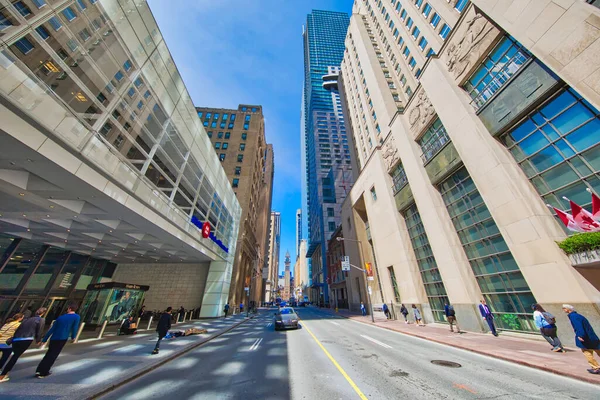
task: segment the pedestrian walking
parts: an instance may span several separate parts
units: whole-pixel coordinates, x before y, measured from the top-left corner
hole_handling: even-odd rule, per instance
[[[244,305],[243,303],[240,303],[240,314],[243,313]]]
[[[47,310],[46,308],[41,308],[36,311],[35,316],[23,320],[23,321],[14,333],[12,344],[13,352],[12,356],[4,366],[4,368],[0,374],[0,382],[5,382],[9,380],[8,375],[20,357],[29,347],[34,340],[37,343],[41,343],[45,322],[43,317]],[[3,365],[0,362],[0,367]]]
[[[366,316],[366,310],[365,306],[363,302],[361,302],[360,306],[361,312],[363,316]]]
[[[552,351],[557,352],[565,352],[561,342],[557,335],[556,319],[552,314],[544,310],[542,306],[536,303],[532,305],[534,321],[534,323],[539,330],[541,334],[552,346]]]
[[[479,307],[480,313],[482,317],[487,323],[493,335],[497,337],[498,336],[494,322],[494,317],[490,309],[487,305],[485,300],[481,300],[480,303]]]
[[[450,331],[454,333],[453,326],[455,324],[457,329],[456,333],[461,333],[456,317],[454,308],[451,304],[445,303],[444,309],[445,315],[450,326]]]
[[[168,307],[165,312],[163,312],[159,319],[156,330],[158,337],[158,339],[152,354],[158,354],[161,340],[166,336],[168,332],[171,327],[171,315],[172,307]]]
[[[0,351],[2,354],[0,357],[0,367],[1,369],[9,358],[13,351],[12,344],[15,332],[19,327],[25,316],[21,313],[17,313],[3,325],[0,329]]]
[[[386,303],[383,303],[382,306],[383,311],[386,316],[387,319],[391,319],[391,315],[388,307]]]
[[[572,305],[563,304],[562,308],[565,313],[567,313],[575,333],[575,343],[578,348],[580,348],[587,360],[591,368],[586,370],[592,374],[600,374],[600,364],[594,359],[594,352],[600,357],[600,340],[594,331],[588,320],[583,316],[577,313]]]
[[[30,306],[23,312],[24,318],[25,319],[27,319],[31,317],[33,313],[32,307]]]
[[[179,320],[176,322],[183,322],[183,321],[185,317],[185,310],[183,306],[181,306],[179,310]]]
[[[422,322],[422,318],[420,310],[417,308],[415,304],[412,304],[412,307],[415,320],[416,321],[414,322],[420,326],[424,326],[426,325]]]
[[[406,325],[407,324],[409,323],[408,318],[409,311],[408,310],[405,306],[406,305],[402,304],[400,310],[400,311],[403,316],[405,320]]]
[[[140,319],[144,317],[145,311],[146,306],[144,305],[142,305],[138,313],[138,318],[140,318]]]
[[[228,303],[224,306],[224,311],[225,317],[227,317],[230,307]]]
[[[78,306],[74,302],[68,306],[67,313],[62,315],[56,319],[54,323],[42,340],[42,344],[49,340],[49,347],[44,357],[40,362],[36,370],[36,376],[39,378],[44,378],[51,375],[51,369],[56,360],[61,352],[70,336],[73,341],[76,338],[80,322],[80,316],[76,313]]]

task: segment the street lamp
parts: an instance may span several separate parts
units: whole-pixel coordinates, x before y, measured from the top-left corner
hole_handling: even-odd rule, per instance
[[[369,290],[367,275],[367,272],[365,268],[359,268],[355,266],[351,265],[353,267],[362,271],[365,281],[365,286],[367,290],[368,300],[368,304],[372,320],[374,324],[374,316],[372,303],[371,298],[371,294]],[[365,261],[362,249],[362,241],[358,240],[345,238],[341,237],[337,237],[336,240],[339,241],[348,241],[357,242],[359,245],[359,249],[361,260]]]

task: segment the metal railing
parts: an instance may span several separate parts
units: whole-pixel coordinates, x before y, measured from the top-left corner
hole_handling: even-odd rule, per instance
[[[421,142],[420,145],[423,152],[421,156],[424,164],[433,158],[450,140],[444,127],[445,126],[440,126],[426,142]]]
[[[529,55],[519,50],[512,58],[507,61],[487,85],[475,96],[471,102],[472,106],[477,110],[484,106],[488,101],[500,88],[504,86],[509,79],[530,59]]]

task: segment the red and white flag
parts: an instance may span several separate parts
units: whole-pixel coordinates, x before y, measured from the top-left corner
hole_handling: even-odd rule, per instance
[[[600,222],[600,197],[599,197],[593,192],[588,188],[587,191],[591,193],[592,199],[592,217],[596,222]]]
[[[595,221],[593,214],[588,211],[580,206],[569,199],[565,197],[562,198],[570,202],[573,220],[587,231],[596,231],[600,230],[600,224]]]
[[[553,209],[559,218],[568,229],[575,232],[587,232],[591,231],[591,229],[580,226],[574,219],[572,215],[564,212],[551,206],[552,205],[547,205],[548,207]]]

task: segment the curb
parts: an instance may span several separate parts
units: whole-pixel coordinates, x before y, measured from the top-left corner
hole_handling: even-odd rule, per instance
[[[98,390],[94,390],[93,393],[81,395],[78,396],[79,399],[91,400],[96,399],[107,394],[128,383],[140,377],[189,352],[234,329],[255,317],[256,316],[250,316],[224,330],[221,332],[196,343],[194,343],[186,347],[181,351],[167,357],[136,372],[117,383],[115,383]]]
[[[579,375],[569,372],[560,371],[556,369],[537,364],[532,363],[525,361],[512,359],[508,357],[489,353],[479,350],[466,347],[461,345],[450,343],[416,334],[396,330],[390,327],[379,326],[376,323],[360,321],[344,315],[338,314],[332,314],[360,323],[373,326],[409,336],[415,337],[439,344],[445,345],[489,357],[494,358],[543,371],[589,383],[597,385],[600,385],[600,382],[584,375]]]

